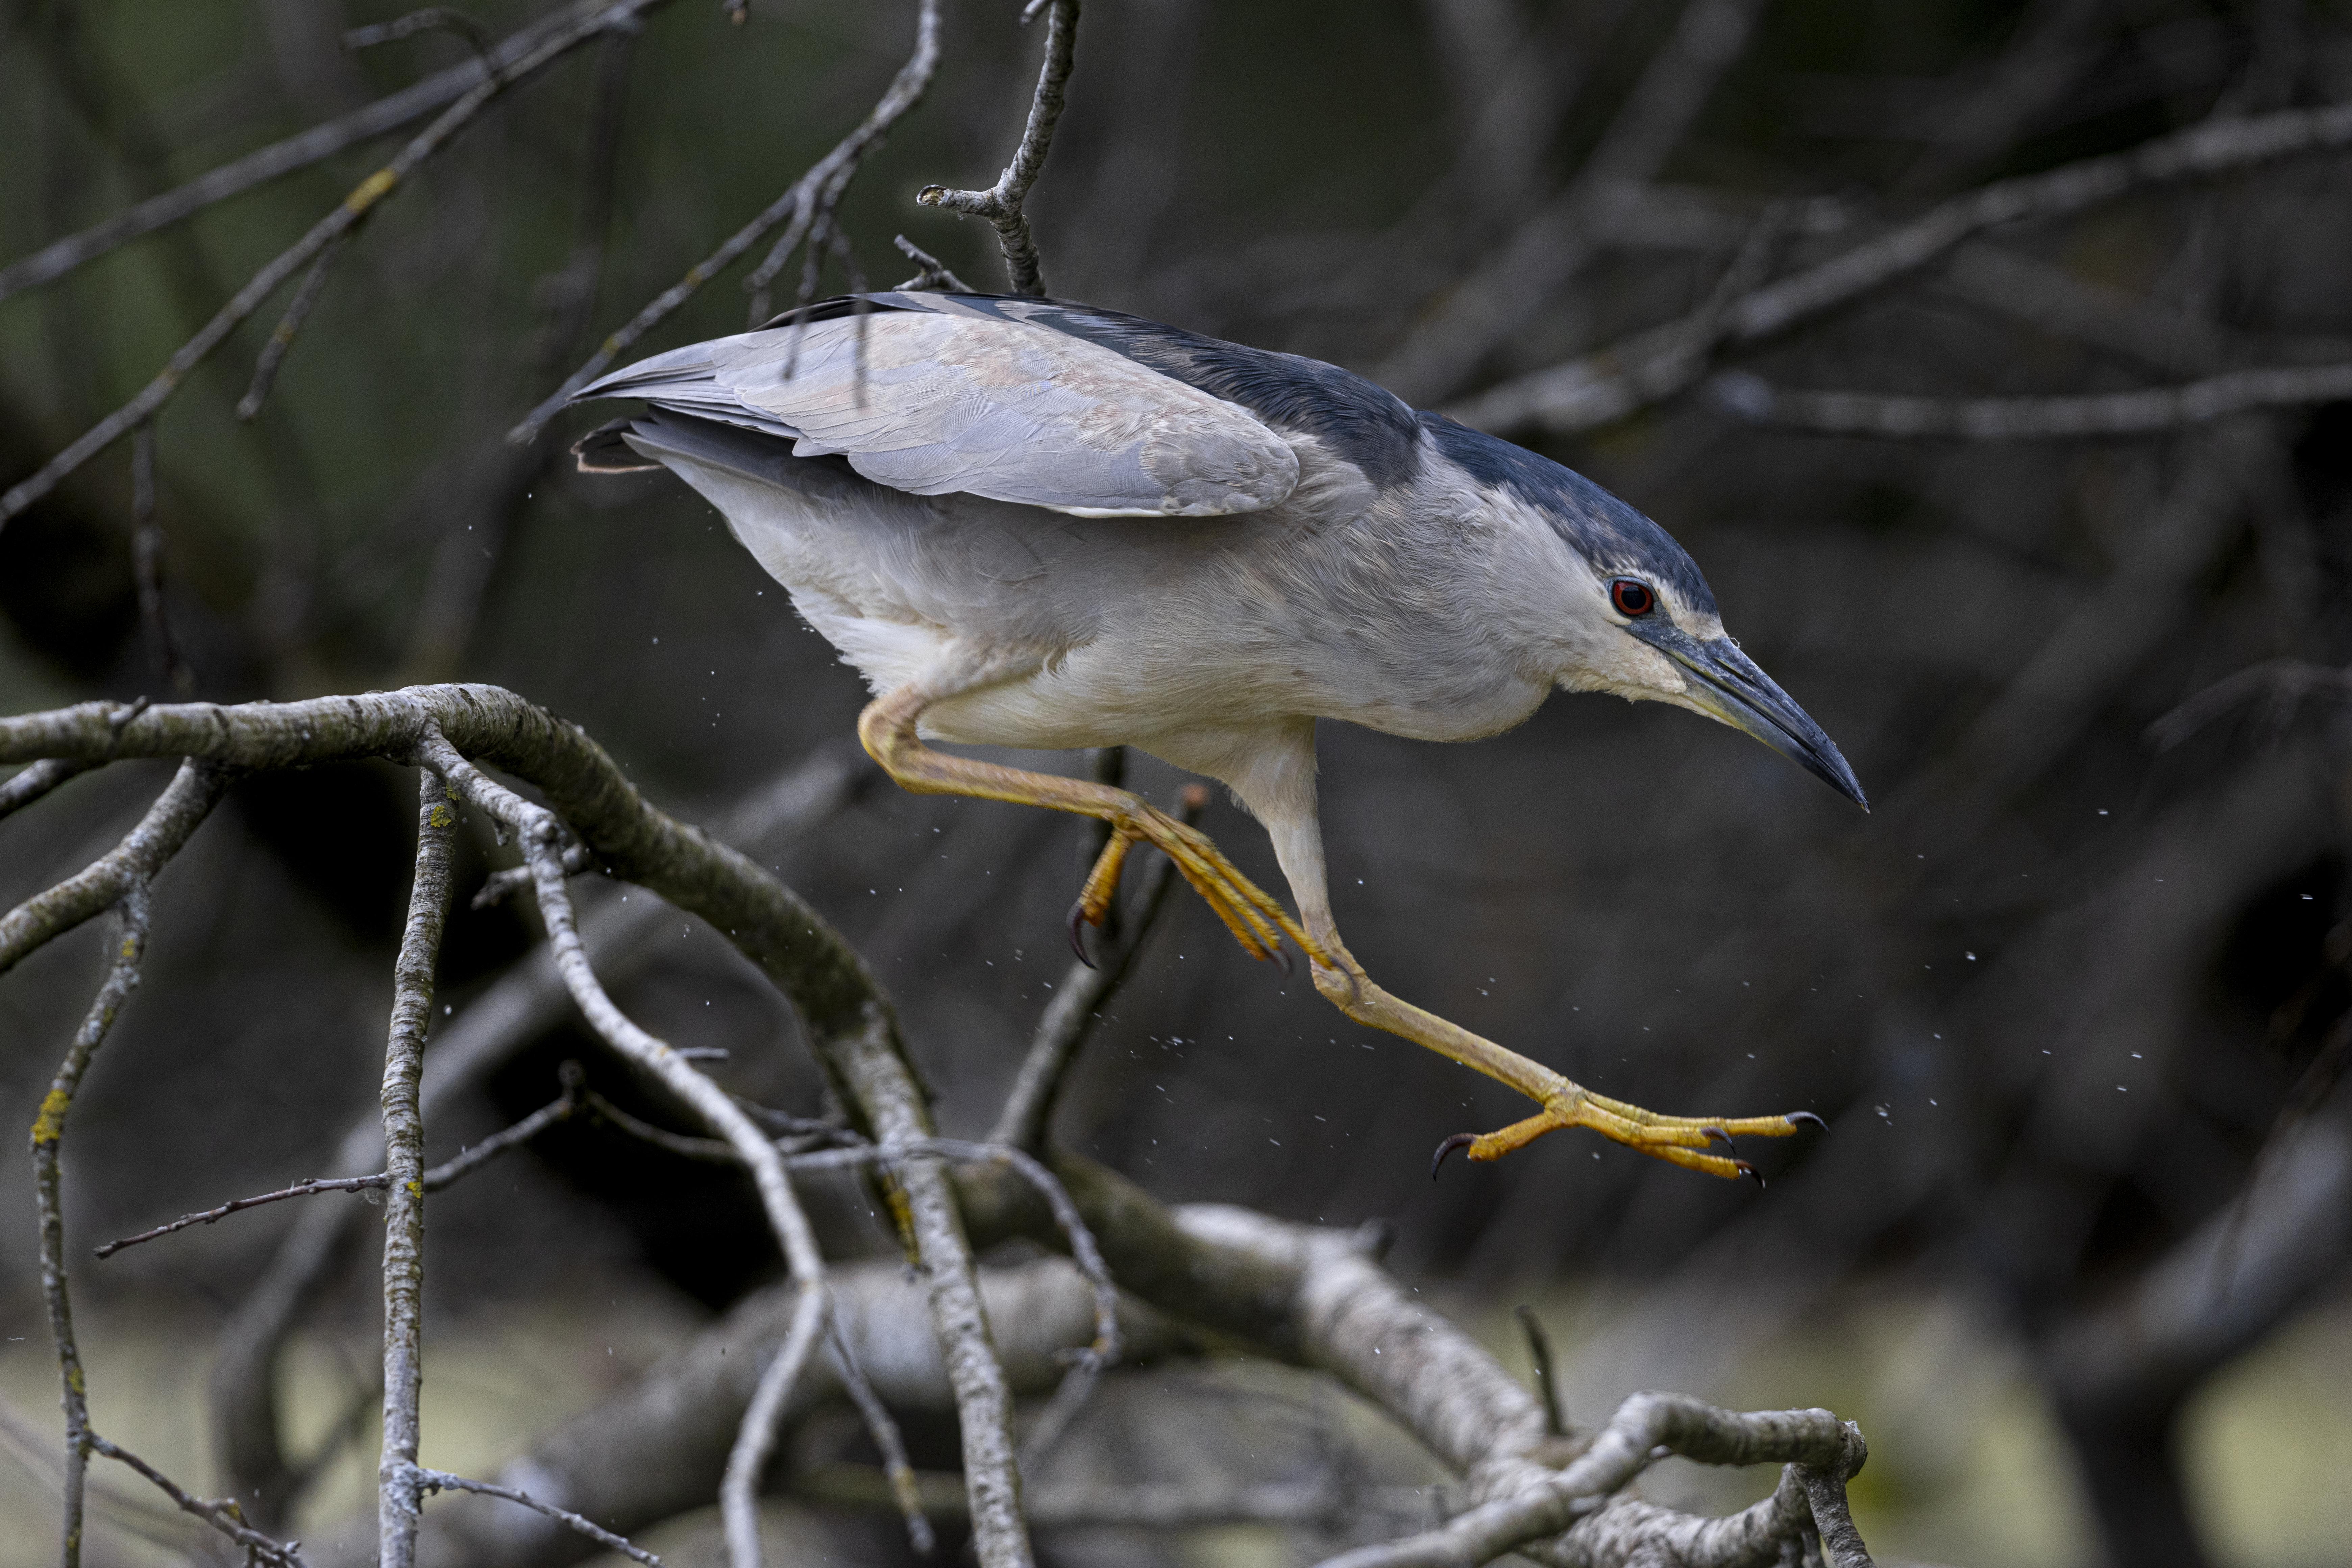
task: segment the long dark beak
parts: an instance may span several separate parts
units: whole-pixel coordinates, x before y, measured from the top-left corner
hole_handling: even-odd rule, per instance
[[[1675,659],[1694,677],[1689,694],[1697,705],[1722,721],[1746,732],[1801,766],[1867,811],[1867,801],[1853,772],[1835,745],[1813,721],[1728,637],[1699,641],[1656,614],[1630,623],[1625,629]]]

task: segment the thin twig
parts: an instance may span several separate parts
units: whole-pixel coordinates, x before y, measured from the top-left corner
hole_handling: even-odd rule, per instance
[[[1694,354],[1687,320],[1650,328],[1562,364],[1508,380],[1446,410],[1463,422],[1488,430],[1541,429],[1569,433],[1604,425],[1684,390],[1704,377],[1714,351],[1763,341],[1911,276],[1979,233],[2011,224],[2066,216],[2148,186],[2202,177],[2352,145],[2352,104],[2247,118],[2226,114],[2126,151],[1978,187],[1824,261],[1754,289],[1723,310],[1703,353]]]
[[[1564,1392],[1560,1387],[1550,1337],[1532,1307],[1524,1304],[1516,1309],[1515,1314],[1528,1342],[1537,1386],[1545,1413],[1548,1435],[1563,1437],[1570,1431]]]
[[[391,1179],[385,1172],[353,1177],[316,1178],[287,1187],[227,1203],[212,1209],[189,1214],[144,1232],[107,1243],[95,1249],[94,1256],[102,1260],[123,1249],[200,1225],[210,1225],[235,1213],[287,1200],[324,1193],[375,1190],[384,1188]],[[424,1172],[421,1184],[427,1194],[439,1191],[576,1112],[583,1105],[581,1097],[569,1093],[440,1165]]]
[[[1041,70],[1021,140],[995,184],[985,190],[954,190],[933,184],[918,192],[917,202],[985,219],[996,232],[1013,293],[1042,297],[1046,291],[1040,258],[1023,207],[1046,160],[1074,63],[1075,37],[1080,11],[1079,0],[1044,0],[1050,8]],[[1034,3],[1024,15],[1024,22],[1036,12]]]
[[[294,1542],[280,1542],[244,1523],[235,1500],[205,1500],[189,1492],[134,1454],[92,1432],[88,1439],[90,1451],[125,1465],[163,1491],[178,1507],[247,1549],[249,1558],[257,1557],[285,1568],[308,1568]]]
[[[450,905],[456,789],[429,770],[420,769],[418,827],[411,899],[394,971],[394,989],[381,1092],[387,1198],[382,1268],[383,1316],[383,1438],[378,1474],[378,1531],[380,1568],[414,1568],[419,1516],[415,1476],[421,1430],[421,1311],[424,1229],[424,1125],[419,1105],[419,1082],[440,945]]]
[[[791,1187],[782,1157],[751,1120],[713,1082],[667,1045],[649,1035],[614,1005],[593,973],[577,931],[561,858],[568,835],[556,815],[491,782],[433,728],[420,739],[417,755],[469,804],[516,830],[534,871],[537,897],[559,971],[581,1012],[598,1035],[628,1060],[646,1070],[725,1139],[751,1173],[799,1293],[792,1333],[765,1374],[734,1447],[722,1492],[732,1568],[759,1568],[755,1483],[774,1440],[774,1428],[791,1387],[822,1338],[831,1301],[816,1239]]]
[[[773,1455],[789,1398],[831,1325],[822,1280],[814,1289],[803,1285],[796,1296],[794,1314],[786,1337],[762,1373],[739,1426],[722,1477],[719,1497],[723,1528],[730,1568],[760,1568],[761,1558],[758,1497],[761,1479]]]
[[[384,23],[352,29],[344,33],[341,41],[345,50],[352,52],[404,39],[425,31],[444,31],[457,34],[470,47],[488,76],[495,79],[498,67],[488,37],[478,22],[451,7],[429,6]]]
[[[272,1391],[278,1384],[273,1369],[303,1308],[319,1288],[360,1211],[345,1205],[320,1205],[298,1217],[219,1336],[212,1384],[215,1445],[236,1491],[277,1508],[299,1477],[286,1463]],[[542,953],[514,967],[441,1026],[428,1053],[421,1095],[426,1116],[467,1092],[522,1044],[550,1026],[568,1003],[552,962]],[[824,749],[747,795],[715,826],[717,839],[767,857],[847,807],[876,775],[864,753],[851,744]],[[652,929],[674,919],[672,904],[641,888],[604,900],[583,921],[582,939],[594,963],[610,975],[649,962],[659,948],[647,939]],[[373,1113],[351,1125],[337,1147],[340,1170],[366,1173],[381,1164],[380,1128]],[[313,708],[298,726],[298,732],[317,733],[331,710]],[[764,929],[740,913],[720,917],[730,931]],[[690,847],[710,842],[698,837],[679,840]],[[734,860],[756,877],[751,859]]]
[[[823,197],[835,201],[863,160],[896,121],[922,100],[939,61],[939,0],[920,0],[915,49],[866,120],[772,203],[604,342],[587,362],[508,433],[508,441],[519,445],[530,441],[577,391],[604,372],[621,353],[666,319],[788,216],[799,233],[804,233]]]
[[[357,224],[335,236],[320,252],[298,287],[282,317],[259,353],[248,388],[235,407],[236,418],[247,422],[257,416],[273,387],[279,369],[298,335],[323,291],[330,274],[358,233]]]
[[[855,1355],[836,1320],[831,1327],[831,1345],[835,1369],[881,1455],[883,1471],[916,1553],[928,1558],[936,1550],[936,1534],[925,1512],[919,1480],[909,1461],[901,1433]]]
[[[1095,963],[1073,963],[1043,1015],[988,1142],[1034,1152],[1041,1148],[1064,1082],[1080,1047],[1119,984],[1131,971],[1168,900],[1173,883],[1172,862],[1156,857],[1141,879],[1132,911],[1115,940]],[[1196,824],[1209,800],[1207,789],[1188,784],[1180,799],[1179,816],[1188,825]]]
[[[918,265],[919,269],[916,276],[896,286],[897,291],[918,290],[944,290],[967,293],[975,291],[956,274],[935,257],[914,244],[904,234],[894,236],[893,245],[904,255]]]
[[[583,1535],[651,1568],[660,1568],[661,1560],[620,1536],[603,1529],[581,1515],[541,1501],[520,1490],[411,1465],[408,1468],[420,1493],[429,1494],[444,1490],[463,1490],[496,1498],[522,1506],[561,1522]]]
[[[81,465],[153,415],[235,330],[288,280],[364,218],[504,91],[614,26],[666,4],[669,0],[611,0],[610,4],[580,13],[571,24],[550,34],[503,74],[483,79],[447,108],[384,166],[365,179],[299,239],[263,266],[137,395],[53,457],[36,472],[0,495],[0,526],[43,497]]]
[[[149,931],[150,908],[144,879],[127,887],[116,906],[122,928],[112,963],[42,1102],[30,1135],[38,1223],[41,1282],[58,1365],[65,1425],[65,1458],[61,1521],[61,1568],[79,1568],[83,1528],[86,1463],[91,1447],[86,1382],[73,1326],[64,1247],[61,1183],[61,1147],[68,1117],[91,1060],[140,979],[140,968]]]
[[[2315,405],[2352,396],[2352,364],[2240,370],[2186,384],[2113,394],[2063,396],[1955,399],[1782,389],[1744,370],[1718,374],[1707,384],[1718,406],[1753,423],[1818,434],[1902,438],[1953,438],[1975,440],[2064,439],[2159,433],[2254,409]]]

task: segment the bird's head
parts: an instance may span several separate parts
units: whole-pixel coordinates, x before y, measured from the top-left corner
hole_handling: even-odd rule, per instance
[[[1441,449],[1464,468],[1493,501],[1531,512],[1566,549],[1566,573],[1547,577],[1549,674],[1564,689],[1609,691],[1633,700],[1670,702],[1714,719],[1759,740],[1867,810],[1864,791],[1833,742],[1727,634],[1712,592],[1689,554],[1654,521],[1582,476],[1520,447],[1444,421],[1432,427]]]

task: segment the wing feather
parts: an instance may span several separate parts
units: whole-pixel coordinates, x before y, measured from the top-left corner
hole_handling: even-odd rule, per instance
[[[1089,516],[1205,516],[1253,511],[1282,501],[1298,483],[1298,458],[1288,443],[1249,411],[1091,342],[1000,314],[962,308],[950,297],[880,296],[874,312],[802,321],[659,354],[592,384],[579,397],[636,396],[663,407],[793,440],[795,456],[838,454],[869,479],[916,495],[960,492]]]

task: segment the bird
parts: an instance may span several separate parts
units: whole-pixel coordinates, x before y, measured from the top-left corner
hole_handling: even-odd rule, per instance
[[[1255,958],[1306,958],[1317,990],[1353,1020],[1418,1043],[1518,1090],[1539,1109],[1499,1131],[1451,1136],[1436,1151],[1491,1162],[1558,1129],[1582,1126],[1651,1156],[1716,1176],[1756,1176],[1735,1141],[1824,1125],[1810,1111],[1745,1117],[1663,1115],[1603,1095],[1379,987],[1342,942],[1332,911],[1318,813],[1316,723],[1328,719],[1426,742],[1469,742],[1509,731],[1560,689],[1683,707],[1752,735],[1867,810],[1864,791],[1833,742],[1731,638],[1700,569],[1660,524],[1591,480],[1539,454],[1406,403],[1347,369],[1055,298],[905,289],[831,298],[782,313],[758,330],[658,353],[586,384],[572,401],[630,397],[646,407],[595,428],[572,448],[585,472],[668,469],[713,504],[731,531],[874,693],[856,727],[866,752],[904,789],[1049,807],[1107,823],[1109,837],[1072,909],[1072,937],[1106,918],[1132,847],[1159,848]],[[1121,788],[940,752],[931,742],[1042,750],[1128,746],[1222,783],[1266,831],[1297,913],[1245,878],[1205,834]]]

